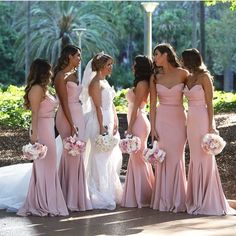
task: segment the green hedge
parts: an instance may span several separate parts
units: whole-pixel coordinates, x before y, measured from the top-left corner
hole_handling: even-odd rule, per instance
[[[23,106],[24,87],[18,87],[10,85],[9,87],[5,88],[0,88],[0,124],[8,125],[13,126],[18,126],[27,128],[29,126],[30,118],[30,111],[25,109]],[[213,99],[215,113],[221,113],[236,112],[236,93],[228,93],[219,91],[215,91],[214,96],[214,101]],[[114,99],[114,103],[116,107],[118,113],[127,113],[127,101],[125,97],[126,93],[127,93],[127,89],[122,89],[124,90],[117,91],[116,95]],[[185,100],[185,106],[187,106],[186,99]],[[147,106],[147,111],[149,110],[149,106]]]

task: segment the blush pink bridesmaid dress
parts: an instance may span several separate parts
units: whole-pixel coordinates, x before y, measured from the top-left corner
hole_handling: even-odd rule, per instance
[[[59,181],[56,164],[56,148],[54,128],[54,124],[55,110],[58,103],[52,96],[46,95],[45,99],[40,103],[38,115],[38,138],[39,142],[47,146],[48,148],[47,154],[45,158],[40,160],[35,160],[33,163],[32,173],[31,177],[27,196],[24,205],[18,210],[17,214],[21,216],[33,215],[40,216],[59,216],[57,215],[64,216],[68,215],[68,212]]]
[[[185,160],[184,152],[186,140],[186,126],[185,128],[186,118],[183,106],[183,90],[184,84],[180,83],[170,88],[168,88],[160,84],[156,84],[156,88],[159,101],[156,114],[156,130],[159,136],[159,144],[160,148],[166,151],[166,156],[164,162],[158,163],[155,167],[155,176],[154,191],[153,189],[151,208],[163,211],[183,212],[186,211],[185,201],[186,199],[186,189]]]
[[[147,139],[150,132],[150,124],[146,114],[145,109],[146,102],[143,101],[138,111],[136,120],[133,127],[132,131],[134,135],[139,137],[141,141],[141,149],[136,153],[130,154],[129,159],[124,190],[122,199],[121,206],[126,207],[136,207],[140,208],[145,207],[149,207],[151,202],[151,198],[154,181],[154,176],[151,164],[145,162],[143,156],[143,152],[147,145]],[[129,123],[129,119],[130,120],[134,102],[135,98],[135,93],[134,95],[133,89],[129,89],[127,93],[126,97],[128,101],[128,110],[127,117]]]
[[[84,160],[84,155],[74,157],[69,155],[66,150],[63,150],[61,161],[59,167],[59,176],[64,196],[67,206],[70,211],[83,211],[92,209],[85,173]],[[74,124],[78,127],[78,134],[80,140],[85,140],[85,125],[84,116],[82,110],[82,106],[79,99],[79,96],[82,90],[82,86],[75,83],[69,80],[66,85],[67,89],[69,107]],[[66,118],[61,106],[60,105],[56,117],[56,126],[61,137],[63,141],[63,139],[71,135],[70,126]]]
[[[202,138],[208,131],[208,124],[209,124],[204,91],[201,85],[196,85],[189,90],[187,86],[185,86],[184,93],[188,100],[187,130],[187,137],[190,150],[190,162],[188,174],[187,197],[186,201],[187,211],[190,214],[221,215],[228,214],[236,214],[236,211],[230,208],[223,191],[215,157],[215,156],[207,154],[201,149],[201,142]]]

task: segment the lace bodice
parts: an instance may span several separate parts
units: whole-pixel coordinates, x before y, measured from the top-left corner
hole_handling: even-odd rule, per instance
[[[114,96],[115,96],[115,90],[111,87],[107,81],[102,81],[102,85],[103,87],[101,92],[102,102],[102,109],[106,110],[111,109],[112,109]]]

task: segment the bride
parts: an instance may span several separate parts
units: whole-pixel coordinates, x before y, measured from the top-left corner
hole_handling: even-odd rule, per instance
[[[122,188],[117,170],[120,166],[120,162],[122,161],[122,155],[117,145],[112,151],[104,152],[98,152],[95,147],[95,139],[99,134],[103,134],[107,132],[111,135],[119,136],[117,131],[118,125],[118,119],[113,102],[114,94],[115,94],[114,90],[105,79],[107,76],[111,75],[113,60],[111,56],[103,53],[99,53],[89,62],[85,69],[83,80],[82,82],[84,87],[83,97],[82,97],[84,109],[87,115],[86,130],[88,137],[86,156],[85,164],[88,181],[89,190],[93,208],[96,209],[107,209],[111,210],[115,209],[117,203],[120,203],[122,195]]]

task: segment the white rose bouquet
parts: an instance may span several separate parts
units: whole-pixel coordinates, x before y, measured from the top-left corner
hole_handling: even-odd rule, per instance
[[[37,142],[33,144],[30,143],[26,145],[25,144],[22,148],[23,155],[23,159],[32,160],[41,159],[45,158],[45,157],[47,153],[47,146],[44,145]]]
[[[112,150],[115,146],[116,145],[118,144],[118,139],[115,137],[106,133],[107,134],[102,135],[98,135],[95,140],[95,146],[98,151],[103,152],[107,152]]]
[[[147,148],[145,149],[143,155],[144,153],[144,157],[145,161],[146,161],[152,164],[153,165],[154,165],[158,162],[162,163],[164,161],[166,154],[166,152],[158,147],[158,142],[156,141],[153,142],[153,147],[151,148]]]
[[[120,150],[121,148],[122,153],[126,153],[130,154],[130,153],[139,151],[141,147],[141,141],[139,137],[130,135],[126,135],[126,137],[125,138],[120,140],[119,144]]]
[[[208,133],[206,134],[205,134],[202,140],[202,141],[201,145],[203,149],[207,154],[216,155],[220,153],[221,153],[224,148],[226,144],[226,143],[223,139],[223,138],[216,134],[212,133]]]
[[[74,157],[79,156],[85,151],[86,146],[86,142],[79,140],[80,139],[76,136],[70,136],[66,138],[63,141],[63,145],[66,150],[67,150],[69,155]]]

